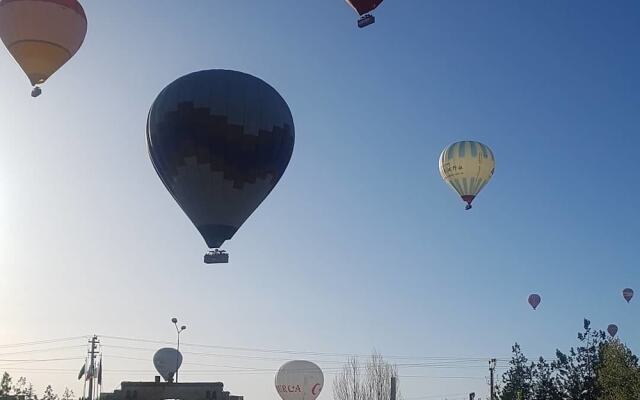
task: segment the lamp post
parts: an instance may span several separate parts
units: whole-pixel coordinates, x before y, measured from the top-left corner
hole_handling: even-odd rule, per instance
[[[179,357],[180,333],[185,330],[186,330],[187,326],[183,325],[179,328],[177,322],[178,324],[178,322],[177,318],[173,317],[171,321],[175,326],[177,334],[177,346],[176,367],[176,373],[175,382],[178,383]]]

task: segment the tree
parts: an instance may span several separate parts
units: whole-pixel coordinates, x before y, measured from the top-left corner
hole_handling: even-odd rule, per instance
[[[598,400],[598,395],[595,372],[599,360],[598,355],[598,350],[601,344],[605,339],[605,333],[602,331],[596,331],[591,329],[589,320],[584,319],[584,331],[578,334],[578,340],[583,344],[575,349],[572,347],[567,355],[556,349],[556,360],[553,364],[553,368],[557,369],[558,379],[564,398],[570,400]]]
[[[534,366],[532,374],[533,375],[532,392],[532,400],[563,400],[562,394],[555,376],[555,372],[553,368],[544,358],[540,357],[538,361]]]
[[[58,396],[53,390],[52,386],[50,385],[48,385],[45,390],[42,400],[58,400]]]
[[[24,396],[24,400],[37,400],[37,396],[34,393],[33,387],[31,383],[24,377],[20,377],[17,382],[13,387],[13,391],[15,395],[20,396]]]
[[[20,395],[24,395],[25,390],[26,392],[27,385],[27,381],[25,377],[19,377],[17,381],[13,388],[14,394],[20,396]]]
[[[518,343],[512,347],[512,358],[510,361],[510,367],[503,376],[503,386],[498,395],[501,400],[530,400],[532,392],[532,372],[533,366],[528,363],[528,359],[524,356]]]
[[[333,398],[336,400],[364,400],[364,392],[363,385],[360,374],[360,364],[357,357],[350,357],[345,364],[340,372],[334,377],[333,394]]]
[[[611,340],[600,345],[599,352],[599,361],[596,372],[598,391],[600,395],[599,399],[604,400],[617,400],[636,399],[640,398],[640,370],[638,366],[638,358],[623,344],[617,340]]]
[[[398,375],[396,367],[384,361],[383,356],[375,352],[374,352],[366,365],[365,394],[365,399],[370,400],[388,400],[391,396],[391,383],[392,377],[397,377]]]
[[[334,377],[333,394],[334,400],[389,400],[391,391],[391,377],[397,377],[397,368],[384,360],[382,355],[374,352],[370,359],[362,366],[357,357],[350,357],[343,367],[341,372]],[[397,389],[397,398],[401,400],[401,395]]]
[[[5,371],[0,381],[0,396],[6,396],[10,395],[12,388],[12,379],[10,375],[6,372]]]
[[[61,398],[61,400],[75,400],[75,396],[73,390],[71,390],[67,387],[65,387],[65,389]]]
[[[34,391],[33,386],[30,382],[27,382],[27,384],[25,390],[23,394],[25,398],[25,400],[38,400],[38,398]]]

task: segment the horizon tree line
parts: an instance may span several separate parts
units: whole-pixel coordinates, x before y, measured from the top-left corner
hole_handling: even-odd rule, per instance
[[[43,396],[38,396],[35,391],[31,382],[24,377],[19,377],[15,383],[9,373],[4,372],[0,381],[0,400],[12,400],[16,399],[33,400],[76,400],[74,392],[66,386],[62,395],[56,394],[52,386],[53,385],[47,385],[42,395]]]
[[[517,342],[512,348],[512,357],[509,363],[510,367],[502,376],[502,382],[497,391],[497,400],[640,400],[640,369],[637,356],[623,343],[618,339],[607,337],[604,331],[591,329],[590,320],[584,319],[583,330],[577,334],[578,345],[565,352],[556,349],[555,358],[549,361],[540,356],[534,361],[529,361]]]

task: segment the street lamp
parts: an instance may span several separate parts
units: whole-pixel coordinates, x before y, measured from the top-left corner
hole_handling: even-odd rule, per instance
[[[179,329],[177,324],[178,322],[177,318],[173,317],[171,321],[175,326],[177,334],[177,346],[176,367],[176,373],[175,382],[178,383],[179,358],[180,354],[179,352],[180,338],[180,333],[188,328],[184,325],[182,325]]]

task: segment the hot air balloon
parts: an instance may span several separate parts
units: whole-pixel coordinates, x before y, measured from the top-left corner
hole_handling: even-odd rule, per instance
[[[300,360],[286,362],[279,370],[276,375],[275,382],[276,389],[282,400],[315,400],[319,395],[322,389],[324,382],[323,374],[320,368],[312,362]]]
[[[441,154],[439,160],[439,169],[442,177],[461,197],[467,203],[466,210],[472,209],[471,203],[492,177],[495,169],[495,159],[491,149],[487,146],[478,142],[472,141],[460,141],[452,144],[446,147]]]
[[[183,358],[181,353],[177,350],[173,348],[162,348],[155,353],[153,359],[154,366],[160,375],[168,382],[172,382],[174,375],[181,366]]]
[[[613,324],[609,324],[607,328],[607,331],[612,338],[615,337],[618,331],[618,329],[617,325]]]
[[[225,241],[231,239],[240,227],[274,188],[284,173],[292,154],[295,136],[292,116],[287,104],[277,91],[260,79],[244,73],[227,70],[205,70],[183,76],[167,86],[157,97],[149,112],[146,136],[149,154],[156,171],[169,192],[200,232],[211,251],[205,255],[205,263],[228,263],[228,253],[219,249]]]
[[[630,288],[625,288],[622,293],[625,300],[629,303],[633,297],[634,293],[634,291]]]
[[[530,294],[528,298],[528,302],[532,307],[535,311],[536,310],[541,301],[541,299],[540,295],[536,294]]]
[[[27,76],[34,87],[31,96],[36,97],[41,93],[41,89],[36,85],[42,84],[77,52],[84,40],[87,29],[87,19],[82,6],[77,0],[0,0],[0,37],[8,49]]]
[[[357,12],[360,17],[358,21],[358,27],[363,28],[374,23],[375,21],[375,17],[369,13],[379,6],[384,0],[346,0],[347,3]]]

